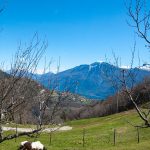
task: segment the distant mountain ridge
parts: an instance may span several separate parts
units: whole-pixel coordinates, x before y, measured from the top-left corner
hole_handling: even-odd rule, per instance
[[[74,93],[93,99],[105,99],[110,96],[114,94],[117,90],[112,86],[111,79],[117,83],[115,84],[119,84],[118,82],[118,78],[116,77],[119,77],[123,68],[120,68],[104,62],[100,63],[96,62],[89,65],[86,65],[88,64],[78,66],[71,69],[66,70],[56,74],[50,73],[45,74],[41,75],[36,80],[46,87],[49,88],[55,88],[59,91],[63,91],[67,89],[71,92]],[[141,82],[145,77],[150,77],[150,71],[136,68],[132,69],[123,69],[127,72],[125,74],[132,73],[134,77],[134,81],[136,84]],[[131,83],[131,79],[128,79],[128,85],[129,87]],[[57,81],[58,86],[57,88],[56,83]]]

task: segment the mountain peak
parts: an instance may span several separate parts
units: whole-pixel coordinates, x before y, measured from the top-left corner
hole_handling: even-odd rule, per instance
[[[100,66],[105,65],[110,65],[108,66],[112,65],[106,62],[100,61],[102,62],[95,62],[89,65],[93,66],[97,66],[102,65]]]
[[[100,62],[95,62],[89,65],[93,66],[100,65],[102,63]]]

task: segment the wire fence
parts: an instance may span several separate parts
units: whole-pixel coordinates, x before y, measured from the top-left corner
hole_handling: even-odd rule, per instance
[[[55,146],[57,145],[59,147],[77,147],[82,148],[91,147],[92,150],[92,147],[101,146],[99,147],[118,146],[116,145],[126,144],[130,142],[139,144],[142,140],[150,139],[150,133],[149,135],[150,129],[134,128],[122,127],[124,128],[116,128],[108,129],[108,132],[104,131],[104,132],[99,131],[96,129],[95,131],[90,129],[90,130],[83,128],[82,130],[78,130],[73,132],[51,132],[42,134],[38,134],[33,137],[35,138],[28,137],[28,140],[31,141],[35,141],[37,140],[44,141],[45,145],[50,146]],[[18,128],[16,124],[16,129],[15,133],[18,134]],[[18,142],[17,137],[15,138],[15,142]],[[66,137],[65,135],[66,133]]]

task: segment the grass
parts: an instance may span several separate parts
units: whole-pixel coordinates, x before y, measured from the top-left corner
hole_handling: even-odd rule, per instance
[[[66,122],[66,125],[72,126],[74,130],[62,132],[56,132],[52,134],[52,142],[50,145],[49,135],[48,133],[44,133],[39,136],[38,139],[28,138],[30,137],[25,137],[17,138],[15,143],[15,139],[8,141],[4,142],[0,144],[0,150],[16,150],[20,142],[24,140],[34,141],[35,140],[39,140],[46,146],[48,150],[145,150],[150,149],[150,145],[149,141],[150,137],[150,130],[149,128],[145,129],[139,129],[140,133],[140,142],[138,145],[137,140],[137,133],[136,129],[127,123],[127,120],[131,122],[136,124],[140,123],[140,120],[137,115],[135,111],[131,111],[125,112],[105,117],[97,118],[86,119],[74,121]],[[116,144],[114,147],[113,140],[113,132],[115,128],[116,130]],[[85,129],[85,147],[83,147],[83,141],[82,143],[83,135],[83,129]],[[10,134],[10,132],[8,132],[4,134]]]

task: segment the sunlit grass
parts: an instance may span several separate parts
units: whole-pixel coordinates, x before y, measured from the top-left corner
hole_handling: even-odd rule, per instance
[[[40,140],[48,149],[49,150],[102,150],[117,150],[115,149],[122,150],[145,150],[150,149],[150,145],[149,141],[150,137],[150,129],[140,129],[140,142],[138,145],[137,140],[137,129],[127,123],[127,121],[131,122],[135,124],[140,123],[140,120],[137,115],[135,111],[128,111],[130,112],[126,112],[113,115],[105,117],[88,119],[78,120],[74,121],[66,122],[66,125],[72,126],[74,130],[62,132],[56,132],[52,134],[52,141],[50,145],[49,133],[44,133],[40,135],[37,139],[33,138],[25,137],[17,138],[15,143],[15,139],[0,144],[0,150],[16,150],[20,142],[24,140],[34,141],[35,140]],[[113,132],[115,128],[116,130],[116,144],[114,147],[113,138]],[[83,148],[83,140],[82,142],[83,134],[83,129],[85,129],[85,145]],[[11,132],[7,132],[8,135]],[[24,126],[27,127],[29,126]]]

